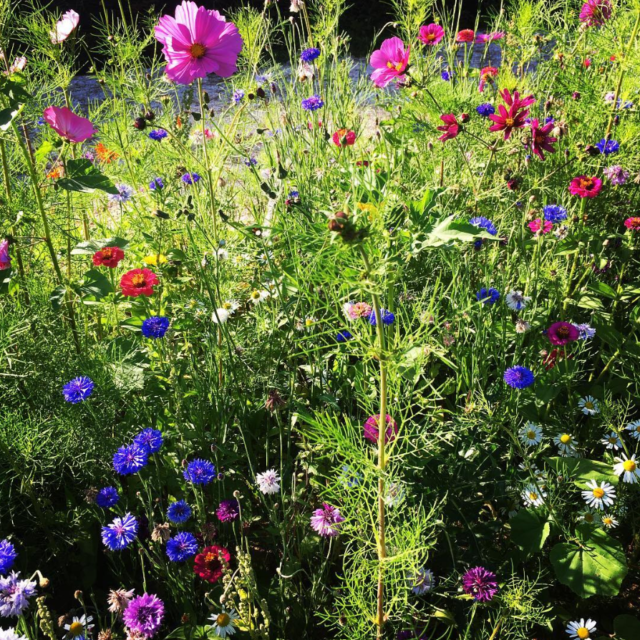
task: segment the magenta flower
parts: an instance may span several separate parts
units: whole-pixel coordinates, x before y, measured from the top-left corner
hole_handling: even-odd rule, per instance
[[[559,346],[563,346],[570,342],[576,341],[579,337],[580,333],[577,327],[570,323],[561,321],[552,324],[547,331],[547,336],[552,345]]]
[[[487,83],[493,84],[493,79],[498,76],[499,70],[494,67],[489,66],[481,69],[480,76],[480,81],[478,89],[482,93]]]
[[[527,224],[532,233],[537,234],[546,234],[550,232],[553,227],[553,222],[549,221],[538,218]]]
[[[474,42],[475,36],[475,32],[471,29],[463,29],[457,33],[456,38],[456,43],[469,43]]]
[[[146,638],[150,638],[154,636],[161,627],[165,612],[163,602],[156,595],[143,593],[143,595],[134,597],[124,611],[123,618],[124,623],[129,630],[134,631]]]
[[[0,270],[5,270],[11,268],[11,258],[9,252],[9,240],[5,239],[0,242]]]
[[[218,11],[205,9],[188,0],[184,1],[176,7],[175,18],[170,16],[162,16],[155,30],[156,39],[163,45],[163,52],[167,61],[166,74],[171,80],[181,84],[189,84],[197,78],[203,78],[212,73],[224,78],[228,77],[237,71],[237,58],[244,44],[236,26],[232,23],[227,23],[225,19]]]
[[[334,537],[339,535],[340,524],[346,519],[340,513],[338,508],[325,503],[322,508],[316,509],[310,521],[312,527],[320,536],[327,537]]]
[[[498,31],[499,32],[494,32],[487,34],[476,34],[475,41],[476,44],[484,44],[492,42],[504,38],[505,34],[506,33]]]
[[[444,124],[445,125],[438,126],[437,130],[445,132],[437,138],[443,142],[447,140],[454,139],[459,134],[460,126],[454,114],[444,114],[439,117]]]
[[[50,106],[44,110],[43,115],[44,119],[51,128],[63,138],[68,141],[78,143],[88,139],[97,132],[90,120],[75,114],[67,107],[62,107]]]
[[[521,128],[525,126],[525,120],[529,113],[527,107],[536,102],[532,95],[521,99],[518,90],[512,94],[506,89],[501,92],[502,97],[508,108],[503,105],[498,106],[499,113],[488,116],[495,124],[490,127],[490,131],[504,131],[504,140],[508,140],[514,128]]]
[[[572,180],[569,186],[569,190],[571,194],[576,195],[582,198],[594,198],[599,194],[602,188],[602,181],[600,178],[581,175]]]
[[[493,599],[498,590],[497,580],[496,576],[493,572],[489,571],[483,567],[475,567],[466,572],[462,578],[463,590],[466,594],[472,595],[475,600],[479,602],[487,602]]]
[[[443,38],[445,34],[444,29],[440,25],[433,23],[420,27],[418,39],[424,44],[430,46],[438,44]]]
[[[217,510],[216,511],[216,515],[221,522],[230,522],[238,518],[239,514],[239,502],[234,498],[221,501]]]
[[[380,414],[369,416],[364,425],[364,438],[377,445],[379,434],[379,422]],[[385,443],[388,443],[394,440],[398,432],[398,428],[397,423],[393,420],[391,416],[387,414],[386,417],[386,421],[387,427],[385,437]]]
[[[375,69],[371,75],[371,79],[377,87],[384,88],[393,81],[404,82],[405,78],[404,73],[408,65],[410,51],[410,47],[405,48],[403,41],[399,38],[394,37],[384,40],[379,50],[374,51],[369,62]]]
[[[608,0],[587,0],[582,6],[579,17],[580,21],[590,27],[596,26],[597,27],[602,26],[611,16],[612,11],[610,1]]]
[[[544,151],[551,153],[555,153],[555,149],[551,144],[557,141],[557,138],[549,135],[554,126],[554,122],[550,122],[542,126],[539,125],[539,120],[535,118],[530,121],[531,127],[531,145],[533,154],[544,160]]]
[[[55,30],[50,32],[50,39],[53,44],[60,44],[66,40],[76,28],[79,23],[80,17],[78,13],[72,10],[66,12],[56,24]]]

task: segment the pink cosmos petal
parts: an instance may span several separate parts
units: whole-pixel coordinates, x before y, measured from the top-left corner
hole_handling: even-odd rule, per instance
[[[405,46],[400,38],[395,37],[384,40],[379,50],[374,51],[370,59],[370,63],[375,69],[371,76],[372,80],[376,86],[381,88],[387,86],[391,81],[403,82],[405,79],[404,73],[408,64],[410,53],[410,48]]]
[[[62,107],[50,106],[43,111],[44,120],[62,137],[71,142],[81,142],[89,138],[97,132],[90,120],[75,114],[66,107]]]
[[[0,242],[0,270],[5,270],[11,268],[11,260],[9,252],[9,242],[6,238]]]
[[[78,13],[72,10],[67,11],[61,18],[57,23],[55,30],[50,32],[50,39],[53,44],[60,44],[65,41],[74,30],[75,30],[79,23],[80,17]]]

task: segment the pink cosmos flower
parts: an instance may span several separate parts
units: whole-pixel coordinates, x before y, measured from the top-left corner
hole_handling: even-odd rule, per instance
[[[577,327],[570,323],[561,321],[552,324],[547,331],[547,336],[552,345],[559,346],[563,346],[570,342],[576,341],[579,337],[580,333]]]
[[[543,220],[539,218],[529,222],[528,226],[532,232],[537,235],[542,234],[546,234],[550,232],[553,227],[553,223],[549,221]]]
[[[23,56],[19,57],[16,57],[14,61],[10,67],[8,73],[10,75],[14,73],[21,72],[24,70],[27,64],[27,58]]]
[[[488,116],[492,121],[496,123],[489,128],[490,131],[504,131],[504,140],[508,140],[514,128],[520,128],[524,126],[526,118],[530,112],[526,108],[536,101],[531,95],[521,99],[517,90],[512,95],[506,88],[500,94],[508,107],[508,109],[503,105],[499,105],[498,109],[499,113]]]
[[[487,83],[493,84],[493,78],[497,77],[499,70],[494,67],[489,66],[481,69],[480,75],[479,92],[483,92],[484,88]]]
[[[227,23],[225,19],[218,11],[205,9],[188,0],[184,0],[176,7],[175,18],[170,16],[162,16],[155,30],[156,39],[163,45],[163,52],[167,60],[166,73],[169,79],[180,84],[190,84],[194,79],[203,78],[212,73],[224,78],[228,77],[237,71],[237,58],[244,44],[236,26],[232,23]]]
[[[379,426],[380,414],[369,416],[364,425],[364,438],[377,445],[379,436]],[[385,418],[387,426],[385,433],[385,444],[386,444],[394,440],[398,432],[398,425],[388,413]]]
[[[494,32],[487,34],[477,34],[475,38],[475,44],[483,44],[495,41],[504,38],[505,34],[506,33],[498,31],[499,32]]]
[[[461,43],[469,43],[474,42],[475,36],[475,32],[471,29],[465,29],[458,32],[456,36],[456,42]]]
[[[612,11],[610,1],[608,0],[587,0],[582,6],[579,17],[580,21],[590,27],[597,26],[602,26],[611,16]]]
[[[379,50],[374,51],[369,62],[375,69],[371,75],[371,79],[377,87],[384,88],[393,81],[404,82],[406,78],[404,73],[408,65],[410,51],[410,47],[406,47],[401,39],[396,37],[394,37],[384,40]]]
[[[598,195],[602,188],[602,180],[596,177],[590,177],[582,175],[572,180],[569,186],[569,190],[571,194],[576,195],[582,198],[588,197],[589,198],[593,198]]]
[[[433,23],[420,27],[418,39],[424,44],[430,46],[438,44],[443,38],[445,34],[444,29],[440,25]]]
[[[444,124],[436,129],[444,132],[438,139],[444,142],[447,140],[454,139],[459,134],[460,126],[454,114],[444,114],[439,117]]]
[[[0,242],[0,270],[5,270],[11,268],[11,258],[9,254],[9,242],[6,238]]]
[[[80,17],[78,13],[72,10],[70,10],[62,15],[61,19],[57,22],[55,30],[50,32],[50,39],[53,44],[60,44],[66,40],[76,28],[79,23]]]
[[[71,142],[81,142],[89,138],[97,132],[90,120],[75,114],[67,107],[62,107],[50,106],[44,110],[43,115],[44,119],[51,128],[63,138]]]
[[[550,122],[542,126],[539,125],[539,120],[535,118],[530,121],[531,127],[531,142],[532,152],[542,160],[545,160],[544,151],[551,153],[555,153],[556,150],[553,148],[552,143],[556,142],[557,138],[549,135],[550,131],[555,127],[554,123]]]

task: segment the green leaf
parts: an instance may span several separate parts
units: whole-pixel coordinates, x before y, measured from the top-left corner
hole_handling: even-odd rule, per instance
[[[588,309],[602,309],[603,305],[599,298],[591,295],[585,294],[581,294],[576,303],[578,307]]]
[[[578,542],[559,543],[552,548],[550,555],[550,560],[559,581],[569,587],[582,599],[595,595],[616,596],[619,592],[622,582],[628,571],[625,554],[620,542],[598,528],[593,528],[589,525],[577,526]]]
[[[455,220],[455,215],[452,215],[440,221],[428,232],[427,237],[423,244],[427,246],[440,246],[454,241],[471,242],[478,239],[497,240],[500,239],[462,220]]]
[[[50,301],[54,310],[58,311],[62,306],[64,302],[67,291],[65,285],[60,285],[52,291],[49,297],[49,301]]]
[[[118,190],[110,179],[99,171],[89,160],[83,159],[71,160],[67,163],[67,176],[56,181],[56,184],[63,189],[74,192],[91,193],[96,190],[100,190],[110,194],[119,194]]]
[[[636,640],[640,639],[640,621],[634,616],[626,614],[622,614],[617,616],[614,620],[614,628],[616,639],[623,640]]]
[[[587,288],[588,290],[602,295],[609,298],[614,299],[618,296],[617,295],[614,289],[605,283],[597,281],[596,282],[590,283]]]
[[[37,162],[41,162],[45,160],[49,154],[57,147],[51,142],[45,139],[36,151],[35,154],[35,158]]]
[[[84,274],[83,281],[79,288],[80,293],[83,298],[90,298],[95,300],[99,300],[114,291],[111,283],[104,273],[96,269],[91,269]]]
[[[19,114],[22,109],[23,105],[18,106],[5,108],[0,110],[0,130],[4,131],[8,129],[12,122],[15,117]]]
[[[592,479],[600,483],[604,481],[614,485],[619,484],[619,477],[614,473],[611,465],[603,462],[586,459],[576,458],[555,457],[546,459],[550,466],[557,472],[573,478],[573,482],[581,489],[587,489],[587,482]]]
[[[520,510],[517,515],[510,520],[512,541],[524,552],[527,557],[533,554],[541,551],[550,532],[550,524],[545,516],[533,510]]]
[[[125,249],[128,245],[128,240],[117,237],[111,237],[113,238],[101,239],[95,239],[88,241],[81,242],[72,249],[71,255],[93,255],[96,251],[109,246],[113,247],[113,246]]]

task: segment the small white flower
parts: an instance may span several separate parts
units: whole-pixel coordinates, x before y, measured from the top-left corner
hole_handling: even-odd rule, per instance
[[[277,494],[280,490],[280,477],[275,469],[271,469],[256,475],[256,481],[261,492],[266,495],[271,494]]]
[[[602,523],[605,528],[610,529],[617,527],[619,523],[618,522],[613,516],[609,514],[606,514],[602,516]]]
[[[594,415],[600,412],[599,405],[597,400],[591,396],[586,396],[585,398],[581,398],[578,403],[579,407],[585,415]]]
[[[528,484],[522,492],[521,496],[525,503],[525,506],[531,506],[538,507],[544,505],[544,499],[548,494],[538,486],[533,484]]]
[[[74,616],[71,623],[64,625],[64,628],[67,632],[64,637],[69,640],[83,636],[94,628],[94,624],[90,624],[93,619],[91,616],[87,617],[84,613],[81,617],[76,617]]]
[[[576,451],[576,445],[578,444],[571,434],[566,433],[562,433],[557,435],[554,439],[554,443],[558,446],[559,452],[563,455],[568,456],[572,456]]]
[[[615,474],[622,477],[623,481],[627,483],[634,483],[640,481],[640,470],[638,466],[638,462],[636,459],[636,454],[633,454],[630,458],[624,453],[619,457],[614,458],[615,463],[613,469]]]
[[[631,436],[632,437],[637,440],[640,440],[640,420],[635,420],[628,424],[625,429],[629,431]]]
[[[572,621],[567,625],[566,632],[572,640],[585,640],[595,637],[591,634],[594,634],[596,630],[596,621],[589,619],[587,620],[581,619],[578,621]]]
[[[542,441],[542,431],[541,427],[531,422],[527,422],[519,431],[519,436],[523,444],[527,446],[536,446]]]
[[[601,441],[602,444],[606,446],[607,449],[612,449],[617,450],[622,447],[622,443],[617,433],[612,432],[604,437]]]
[[[217,308],[212,314],[212,322],[216,324],[225,324],[228,320],[231,314],[230,311],[223,308]]]
[[[254,290],[249,294],[249,300],[252,304],[256,305],[260,304],[266,300],[270,295],[269,291],[263,290]]]
[[[524,296],[522,291],[511,290],[510,292],[506,294],[506,302],[510,309],[515,311],[519,311],[525,308],[532,297]]]
[[[603,480],[600,485],[593,479],[592,479],[587,482],[588,490],[583,490],[582,495],[587,505],[593,508],[601,510],[613,504],[616,497],[615,487]]]
[[[27,640],[26,636],[19,636],[16,632],[14,628],[10,628],[5,630],[0,629],[0,640]]]
[[[586,507],[579,513],[578,520],[581,522],[592,525],[596,523],[596,514],[597,512],[592,509],[588,507]]]
[[[530,329],[530,323],[527,322],[522,319],[518,318],[516,321],[515,326],[515,331],[520,334],[524,333]]]
[[[240,617],[232,610],[226,611],[224,606],[219,614],[214,614],[209,618],[213,623],[211,626],[219,637],[224,638],[228,635],[232,635],[236,632],[235,621]]]
[[[240,305],[237,300],[231,299],[233,300],[228,300],[222,303],[221,307],[225,310],[232,314],[239,309]]]
[[[229,256],[229,252],[225,249],[220,247],[217,251],[217,256],[218,260],[223,261],[224,261],[228,260]]]

